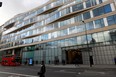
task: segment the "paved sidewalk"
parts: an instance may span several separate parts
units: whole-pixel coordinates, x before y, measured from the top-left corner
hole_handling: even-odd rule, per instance
[[[48,67],[54,67],[65,68],[115,68],[116,70],[116,65],[94,65],[91,67],[89,66],[91,65],[81,65],[77,66],[73,65],[56,65],[53,64],[49,65],[45,65]],[[37,66],[39,66],[38,64]]]

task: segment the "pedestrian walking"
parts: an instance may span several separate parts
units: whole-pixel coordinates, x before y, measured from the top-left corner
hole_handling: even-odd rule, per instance
[[[116,56],[114,59],[115,64],[116,66]]]
[[[51,61],[49,59],[49,64],[51,64]]]
[[[77,59],[75,59],[75,66],[79,66],[79,60]]]
[[[65,64],[65,60],[63,58],[62,63],[64,66]]]
[[[38,72],[38,75],[41,77],[45,77],[46,68],[44,62],[45,61],[42,61],[41,66],[40,72]]]

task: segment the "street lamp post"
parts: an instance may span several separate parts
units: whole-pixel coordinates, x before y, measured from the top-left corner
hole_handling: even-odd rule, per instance
[[[85,21],[82,21],[83,24],[84,22],[85,32],[87,44],[87,49],[89,57],[89,64],[91,68],[93,63],[92,56],[90,56],[89,43],[88,42],[87,33],[87,29]]]

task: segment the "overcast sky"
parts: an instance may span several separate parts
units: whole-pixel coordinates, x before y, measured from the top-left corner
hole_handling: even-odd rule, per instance
[[[5,22],[11,18],[15,15],[20,14],[18,13],[22,13],[36,7],[41,5],[42,4],[43,4],[49,0],[0,0],[0,2],[4,2],[3,3],[2,7],[0,7],[0,26],[5,23]]]

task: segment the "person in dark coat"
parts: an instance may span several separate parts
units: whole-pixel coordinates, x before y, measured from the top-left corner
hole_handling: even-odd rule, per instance
[[[79,64],[78,64],[79,62],[78,58],[77,60],[76,58],[74,64],[75,62],[75,66],[77,66],[77,64],[79,67]]]
[[[114,59],[115,64],[116,66],[116,56]]]
[[[64,66],[65,64],[65,60],[63,58],[62,63]]]
[[[38,72],[38,75],[41,77],[45,77],[46,68],[44,62],[45,61],[42,61],[41,66],[40,72]]]

